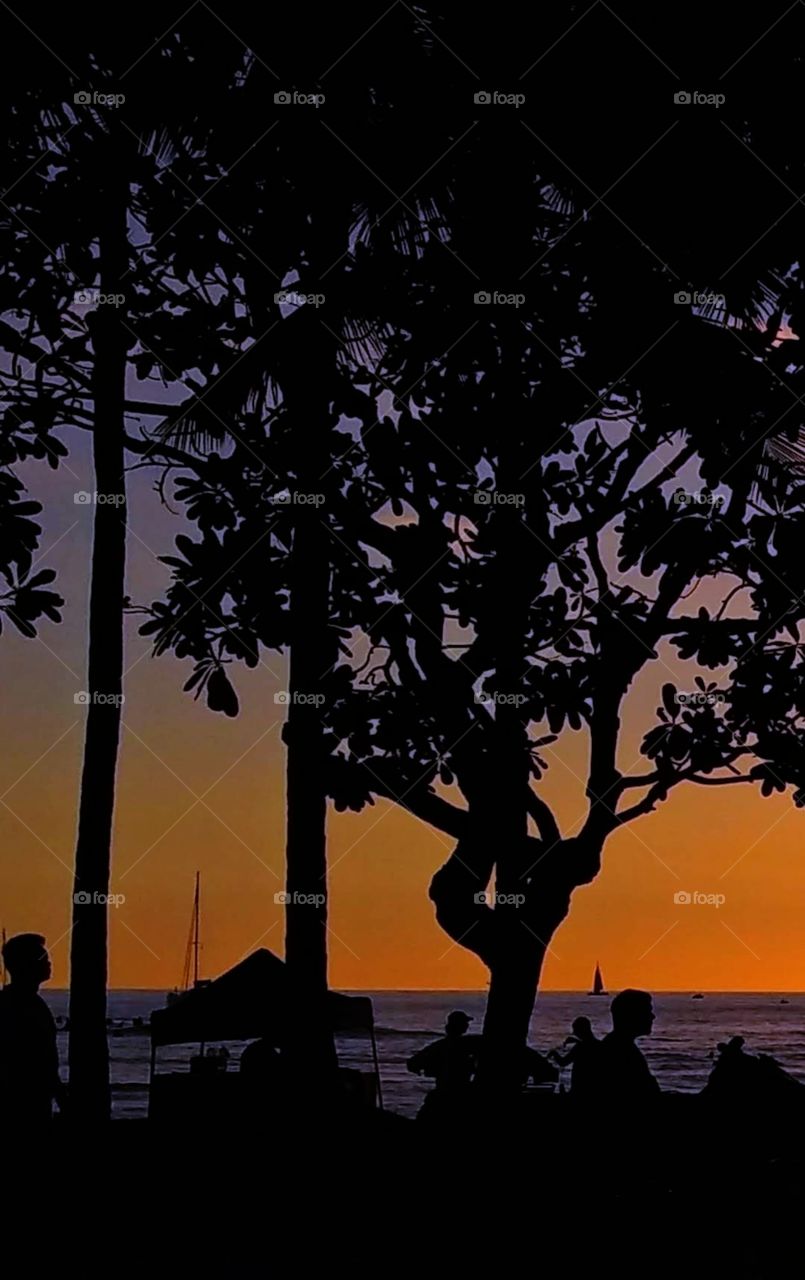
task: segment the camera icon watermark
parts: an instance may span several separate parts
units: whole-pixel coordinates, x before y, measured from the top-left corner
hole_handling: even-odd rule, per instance
[[[88,305],[92,307],[106,306],[106,305],[118,307],[125,304],[125,294],[109,294],[101,293],[97,288],[76,290],[73,297],[73,305]]]
[[[318,93],[302,93],[293,89],[292,91],[276,91],[274,94],[274,103],[278,105],[303,105],[319,107],[325,103],[325,95]]]
[[[490,305],[513,306],[517,308],[523,305],[526,299],[524,294],[520,293],[505,293],[498,291],[476,291],[473,296],[474,305]]]
[[[317,508],[323,505],[325,501],[325,495],[318,493],[309,493],[298,491],[284,490],[277,494],[269,496],[269,500],[273,505],[288,506],[311,506]]]
[[[310,305],[317,308],[325,303],[325,295],[321,293],[304,293],[291,289],[274,292],[274,304],[296,307]]]
[[[95,91],[76,91],[73,97],[73,104],[81,106],[106,106],[117,107],[122,105],[126,100],[125,95],[121,93],[113,94]]]
[[[494,691],[489,692],[479,691],[474,694],[474,701],[476,705],[481,705],[491,708],[497,706],[511,706],[519,708],[527,704],[529,699],[525,694],[511,694]]]
[[[681,290],[675,292],[673,296],[674,304],[678,305],[702,307],[717,307],[724,308],[726,304],[726,295],[709,292]]]
[[[726,100],[726,96],[722,93],[706,93],[696,90],[694,91],[678,91],[674,93],[673,98],[675,104],[680,105],[709,105],[718,108],[722,106]]]
[[[300,691],[279,690],[274,693],[273,700],[275,705],[293,705],[312,706],[318,709],[325,704],[325,695]]]
[[[674,696],[674,701],[681,706],[711,706],[726,702],[726,694],[719,690],[709,691],[677,692]]]
[[[73,698],[74,705],[82,706],[97,705],[121,707],[125,701],[125,695],[121,694],[106,694],[99,692],[92,694],[84,690],[74,693]]]
[[[117,908],[125,904],[126,898],[124,894],[105,894],[97,892],[90,893],[86,891],[79,891],[73,894],[73,902],[78,905],[88,905],[113,906]]]
[[[526,899],[524,894],[507,894],[489,891],[485,891],[474,894],[474,901],[476,905],[485,905],[490,907],[501,906],[508,906],[519,908],[525,904]]]
[[[114,494],[100,493],[96,491],[76,491],[74,494],[74,504],[79,505],[91,505],[95,504],[100,505],[119,506],[121,507],[125,505],[126,499],[124,494]]]
[[[695,905],[712,906],[718,909],[726,903],[726,896],[722,893],[705,893],[697,891],[680,891],[674,892],[673,899],[674,905]]]
[[[477,490],[474,495],[474,501],[476,505],[489,506],[504,506],[525,507],[525,495],[521,493],[507,493],[495,490]]]
[[[508,93],[497,90],[493,91],[476,91],[473,95],[473,102],[477,105],[496,105],[513,106],[518,109],[525,103],[526,97],[523,93]]]
[[[726,503],[726,497],[707,489],[695,491],[678,488],[672,496],[672,501],[675,505],[684,506],[723,507]]]
[[[285,906],[291,905],[298,906],[309,906],[320,907],[324,905],[326,898],[325,893],[308,893],[280,891],[274,894],[274,904]]]

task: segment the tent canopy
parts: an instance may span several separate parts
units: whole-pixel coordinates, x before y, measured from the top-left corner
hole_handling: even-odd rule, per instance
[[[284,962],[268,949],[260,948],[211,983],[190,990],[166,1007],[152,1012],[150,1022],[152,1044],[156,1046],[207,1041],[256,1039],[264,1036],[281,1042],[285,1023],[288,986]],[[366,997],[351,997],[330,991],[328,998],[333,1031],[363,1030],[371,1031],[373,1027],[372,1001]]]

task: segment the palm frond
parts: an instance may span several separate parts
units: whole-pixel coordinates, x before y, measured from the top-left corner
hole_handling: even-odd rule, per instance
[[[805,428],[800,427],[796,439],[789,439],[784,436],[768,439],[764,444],[764,460],[762,466],[770,460],[775,463],[785,467],[788,471],[798,475],[805,475]]]

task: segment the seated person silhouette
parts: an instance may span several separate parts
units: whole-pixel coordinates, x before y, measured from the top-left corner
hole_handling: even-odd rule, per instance
[[[659,1095],[660,1088],[635,1040],[639,1037],[650,1034],[655,1017],[651,995],[645,991],[626,989],[618,994],[611,1003],[612,1029],[601,1041],[594,1060],[594,1068],[591,1074],[589,1096],[601,1101],[631,1104],[644,1102]]]
[[[263,1038],[249,1043],[240,1055],[239,1070],[241,1075],[251,1083],[268,1087],[275,1085],[279,1080],[283,1070],[281,1054],[270,1040]]]
[[[39,985],[49,980],[52,971],[44,937],[37,934],[21,934],[8,939],[3,948],[3,959],[11,981],[0,992],[0,1115],[8,1124],[25,1125],[49,1122],[52,1118],[52,1100],[56,1099],[61,1110],[65,1109],[66,1091],[59,1077],[55,1022],[49,1008],[38,992]]]
[[[407,1070],[415,1074],[431,1077],[435,1079],[435,1091],[429,1096],[439,1104],[459,1102],[466,1098],[477,1066],[480,1038],[466,1035],[472,1017],[461,1011],[452,1011],[446,1020],[444,1036],[415,1053],[407,1060]]]
[[[264,1037],[248,1044],[240,1055],[239,1072],[241,1082],[241,1102],[246,1111],[254,1118],[274,1116],[287,1099],[289,1084],[286,1061],[272,1039]]]
[[[561,1069],[571,1065],[571,1094],[576,1097],[585,1097],[594,1088],[597,1054],[601,1043],[595,1035],[589,1018],[582,1016],[576,1018],[572,1024],[572,1033],[564,1042],[565,1054],[553,1049],[549,1055]]]
[[[743,1036],[734,1036],[727,1042],[718,1044],[719,1057],[702,1092],[705,1096],[722,1100],[746,1102],[786,1102],[803,1093],[803,1085],[792,1076],[770,1055],[755,1055],[744,1052],[745,1042]]]

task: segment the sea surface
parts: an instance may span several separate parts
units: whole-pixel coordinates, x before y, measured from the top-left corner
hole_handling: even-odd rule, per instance
[[[703,999],[692,999],[692,992],[655,995],[656,1018],[653,1034],[640,1042],[651,1068],[664,1090],[697,1092],[707,1080],[717,1043],[739,1033],[745,1037],[747,1051],[769,1053],[805,1084],[805,994],[779,993],[707,993]],[[475,1018],[470,1032],[481,1031],[486,992],[382,992],[365,992],[373,1001],[384,1106],[407,1116],[414,1116],[431,1084],[406,1072],[405,1062],[413,1052],[441,1034],[447,1013],[458,1008]],[[109,994],[110,1038],[114,1115],[121,1120],[146,1115],[150,1049],[147,1026],[137,1033],[130,1028],[134,1018],[147,1020],[152,1010],[165,1005],[163,992],[116,990]],[[609,999],[580,993],[550,992],[540,994],[532,1021],[530,1044],[542,1052],[561,1046],[575,1016],[588,1015],[599,1036],[610,1029]],[[338,1037],[341,1065],[371,1069],[371,1044],[366,1036]],[[160,1048],[157,1061],[157,1071],[186,1069],[196,1045]],[[67,1013],[67,992],[44,990],[43,994],[57,1019]],[[228,1070],[235,1070],[245,1042],[226,1042],[231,1056]],[[64,1077],[66,1073],[67,1034],[60,1033],[59,1041]]]

